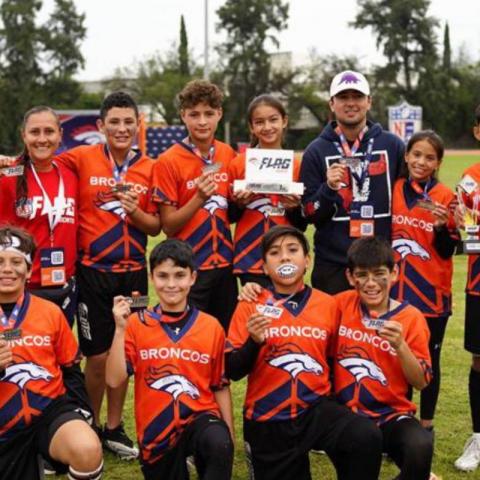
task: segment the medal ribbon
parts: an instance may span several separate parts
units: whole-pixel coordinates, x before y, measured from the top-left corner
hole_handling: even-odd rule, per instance
[[[333,142],[342,157],[354,157],[360,146],[362,140],[368,128],[366,125],[359,134],[350,148],[346,137],[338,125],[335,130],[341,142]],[[350,169],[352,177],[354,178],[360,191],[361,191],[364,183],[368,175],[368,170],[372,155],[374,138],[370,138],[368,144],[364,162],[361,163],[362,167],[360,176],[352,169]]]
[[[203,156],[200,150],[197,146],[190,142],[189,138],[185,138],[181,143],[192,153],[199,158],[207,165],[211,165],[214,163],[215,147],[213,143],[209,148],[209,152],[207,156]]]
[[[13,328],[17,322],[24,299],[24,295],[23,293],[17,301],[8,319],[1,306],[0,307],[0,322],[3,327],[8,328]]]
[[[52,161],[52,166],[56,169],[59,177],[59,186],[57,195],[54,199],[54,203],[53,205],[40,179],[33,163],[31,165],[32,172],[36,182],[42,192],[44,204],[44,208],[47,212],[50,234],[50,240],[53,247],[53,234],[55,228],[61,220],[66,207],[65,188],[63,177],[57,165]]]
[[[431,201],[431,199],[428,193],[428,189],[429,190],[432,183],[431,179],[428,180],[423,188],[422,187],[417,181],[410,179],[409,178],[409,182],[412,188],[415,192],[416,193],[422,196],[423,200],[427,201]]]
[[[155,320],[160,323],[162,320],[163,314],[160,305],[158,304],[150,310],[145,310],[145,312]],[[183,319],[188,313],[190,309],[191,308],[188,304],[184,312],[178,318],[174,318],[173,322],[174,321],[179,321]],[[164,323],[169,323],[168,321],[164,319]]]
[[[136,155],[135,151],[129,150],[123,163],[121,166],[117,165],[110,151],[107,149],[108,156],[112,170],[112,174],[117,184],[125,182],[126,175],[131,161]]]
[[[305,288],[304,284],[302,283],[300,287],[297,289],[291,294],[286,297],[275,300],[272,294],[270,297],[266,300],[266,305],[273,306],[281,306],[287,302],[297,294]]]

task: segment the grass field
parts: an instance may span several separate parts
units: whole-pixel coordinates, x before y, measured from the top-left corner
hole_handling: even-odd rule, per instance
[[[466,256],[455,257],[453,315],[450,319],[443,348],[442,361],[442,387],[436,415],[435,428],[436,432],[433,471],[446,480],[480,478],[480,471],[467,474],[458,472],[452,464],[462,451],[464,443],[471,431],[467,389],[470,357],[463,349],[464,288],[466,275]],[[243,480],[247,478],[243,449],[241,422],[241,411],[244,393],[244,381],[231,385],[234,399],[236,423],[236,449],[233,479]],[[480,156],[455,154],[445,157],[440,179],[452,188],[460,177],[462,172],[467,166],[480,161]],[[122,462],[107,453],[105,460],[105,480],[121,480],[142,478],[138,464]],[[312,475],[314,479],[331,480],[336,478],[327,456],[311,454]],[[134,421],[132,395],[134,388],[130,388],[124,416],[127,430],[134,437]],[[388,462],[384,462],[380,479],[392,479],[398,472],[397,468]],[[312,238],[312,228],[308,229],[308,237]]]

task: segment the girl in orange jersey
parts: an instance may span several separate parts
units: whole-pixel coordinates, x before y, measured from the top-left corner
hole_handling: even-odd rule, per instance
[[[237,222],[234,239],[234,272],[244,285],[247,281],[254,281],[264,286],[268,286],[272,283],[263,272],[260,244],[263,236],[269,229],[276,225],[293,225],[304,230],[306,225],[301,215],[299,195],[260,195],[246,190],[237,192],[233,196],[234,200],[239,209],[237,213]],[[282,149],[282,142],[288,123],[288,117],[285,109],[281,102],[271,95],[264,94],[253,99],[248,108],[247,116],[251,139],[251,148],[270,149]],[[245,178],[245,167],[246,157],[245,153],[241,153],[230,163],[229,172],[230,182]],[[296,158],[294,165],[294,180],[298,180],[300,163]]]
[[[444,147],[442,139],[433,131],[425,130],[414,134],[409,141],[406,150],[406,168],[394,187],[392,224],[392,245],[395,251],[395,259],[399,266],[399,279],[392,292],[392,296],[401,301],[406,300],[420,310],[426,317],[431,334],[429,347],[432,360],[433,378],[430,384],[421,392],[420,413],[421,422],[424,427],[431,429],[440,386],[440,352],[448,318],[451,313],[451,287],[453,268],[452,258],[458,239],[458,235],[452,213],[452,206],[455,199],[454,193],[437,179],[437,173],[443,157]]]

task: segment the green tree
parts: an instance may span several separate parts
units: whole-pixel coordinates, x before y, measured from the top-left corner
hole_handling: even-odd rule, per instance
[[[190,75],[189,53],[188,50],[188,39],[186,30],[185,25],[184,17],[185,16],[181,15],[180,28],[180,41],[178,53],[179,61],[179,73],[187,77]]]
[[[395,83],[399,92],[406,97],[413,96],[417,76],[429,73],[432,62],[437,58],[435,29],[438,25],[437,19],[428,15],[430,0],[358,0],[359,10],[351,25],[356,28],[371,28],[376,38],[377,47],[381,49],[387,60],[387,65],[381,73],[390,81]]]
[[[218,28],[226,32],[226,40],[218,48],[219,55],[224,65],[224,80],[229,96],[226,106],[226,116],[231,122],[233,140],[244,138],[246,109],[249,102],[254,96],[269,90],[270,78],[270,62],[267,47],[271,45],[278,48],[279,43],[275,34],[286,28],[288,17],[288,3],[281,0],[227,0],[217,11],[219,21]]]
[[[42,0],[3,0],[0,4],[0,105],[0,142],[5,152],[16,152],[19,146],[18,127],[23,113],[34,104],[45,103],[54,107],[67,106],[76,100],[80,92],[77,82],[73,81],[73,76],[83,64],[83,58],[80,52],[80,44],[85,35],[85,30],[83,26],[84,16],[78,15],[71,0],[55,0],[53,12],[44,24],[39,26],[36,20],[42,5]]]
[[[442,64],[444,69],[448,71],[450,71],[451,67],[451,49],[450,40],[449,25],[447,21],[445,24],[444,32],[443,49],[443,60]]]

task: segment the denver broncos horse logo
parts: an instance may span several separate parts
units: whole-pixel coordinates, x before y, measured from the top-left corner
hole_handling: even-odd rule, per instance
[[[189,395],[192,399],[198,399],[200,395],[198,388],[184,376],[180,374],[171,372],[167,370],[157,369],[151,367],[149,370],[149,375],[146,379],[148,386],[154,390],[163,391],[171,395],[175,401],[183,394]]]
[[[220,195],[212,195],[204,205],[203,208],[207,210],[210,214],[212,216],[217,209],[222,209],[226,210],[228,208],[228,204],[227,200],[224,196]]]
[[[102,210],[107,211],[119,216],[124,220],[126,218],[126,214],[122,206],[120,201],[110,192],[98,192],[97,197],[95,201],[95,205]]]
[[[91,145],[101,144],[105,143],[105,136],[97,130],[88,130],[90,131],[85,131],[81,133],[74,135],[74,140],[80,143]]]
[[[31,381],[42,380],[49,382],[54,376],[45,368],[31,362],[24,362],[11,365],[6,368],[2,381],[12,383],[16,385],[23,390],[26,384]]]
[[[268,217],[271,209],[271,201],[269,198],[265,197],[263,198],[259,198],[254,200],[246,205],[246,208],[250,210],[256,210],[260,212],[265,216],[263,217]]]
[[[392,248],[400,254],[402,259],[403,259],[409,255],[418,256],[423,260],[430,260],[430,255],[419,243],[414,240],[406,238],[395,238],[392,243]]]
[[[281,369],[289,373],[294,380],[302,373],[312,373],[315,375],[321,375],[324,370],[322,366],[313,357],[306,353],[300,352],[296,352],[287,348],[288,349],[273,352],[265,360],[272,366]]]
[[[353,347],[355,348],[345,348],[340,354],[338,358],[338,363],[350,373],[354,377],[357,384],[360,384],[363,379],[366,378],[377,381],[385,387],[388,383],[386,378],[380,367],[370,359],[368,357],[365,351],[361,348]]]

